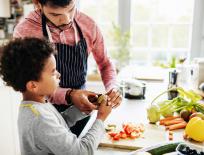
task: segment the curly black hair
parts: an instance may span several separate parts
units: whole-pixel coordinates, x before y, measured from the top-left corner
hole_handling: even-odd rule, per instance
[[[64,7],[68,5],[69,5],[72,0],[39,0],[39,3],[42,5],[47,5],[47,4],[51,6],[55,6]]]
[[[40,79],[42,70],[43,70],[46,61],[51,55],[52,54],[56,53],[55,52],[54,48],[48,42],[48,41],[36,38],[26,38],[22,39],[16,39],[12,40],[6,45],[0,48],[1,57],[0,60],[0,75],[7,85],[12,87],[15,89],[14,90],[22,92],[26,91],[26,84],[27,82],[32,80],[37,81]]]

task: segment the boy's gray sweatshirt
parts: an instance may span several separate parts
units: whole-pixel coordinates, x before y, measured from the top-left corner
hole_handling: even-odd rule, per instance
[[[74,106],[67,109],[64,113],[60,114],[53,106],[52,104],[48,103],[44,103],[44,104],[36,102],[30,101],[23,101],[19,109],[18,123],[19,135],[21,151],[22,155],[83,155],[90,155],[94,154],[94,150],[98,147],[100,141],[105,132],[104,125],[102,121],[98,119],[94,122],[92,126],[86,134],[80,139],[75,136],[70,130],[69,128],[75,124],[79,120],[87,116],[83,114]]]

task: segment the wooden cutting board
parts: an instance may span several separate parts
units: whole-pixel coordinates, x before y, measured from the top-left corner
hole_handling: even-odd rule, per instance
[[[99,146],[104,147],[108,147],[125,149],[134,150],[141,148],[148,147],[157,144],[165,142],[168,142],[168,133],[163,126],[148,124],[145,125],[145,130],[142,137],[135,139],[121,139],[118,141],[112,141],[107,134],[103,137]],[[183,141],[183,130],[179,130],[175,132],[174,133],[174,141]]]

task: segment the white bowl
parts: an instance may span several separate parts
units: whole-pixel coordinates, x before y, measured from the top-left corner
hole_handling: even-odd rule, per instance
[[[188,147],[192,150],[196,150],[198,155],[199,152],[199,155],[200,155],[201,151],[202,152],[204,153],[204,147],[192,144],[188,143],[182,143],[177,146],[176,151],[178,154],[179,155],[189,155],[189,153],[183,153],[182,150],[183,150],[187,147]],[[192,155],[197,155],[195,153]]]

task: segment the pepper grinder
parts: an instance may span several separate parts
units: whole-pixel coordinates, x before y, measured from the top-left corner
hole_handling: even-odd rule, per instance
[[[178,96],[178,91],[176,90],[177,84],[177,79],[178,71],[177,73],[175,69],[173,72],[169,72],[169,79],[168,90],[171,89],[175,88],[175,90],[172,90],[168,92],[168,99],[171,100],[176,97]]]

